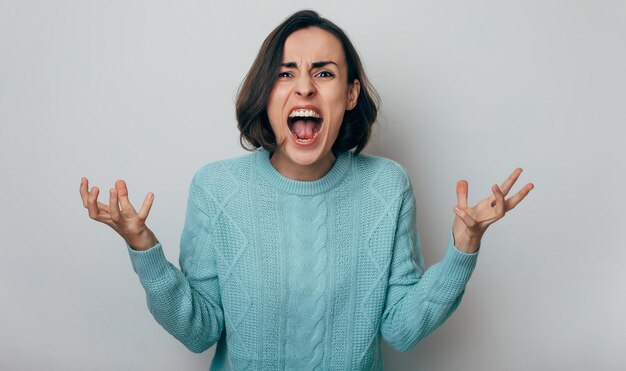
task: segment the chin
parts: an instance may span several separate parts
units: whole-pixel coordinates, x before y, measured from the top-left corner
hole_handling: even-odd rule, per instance
[[[321,161],[326,157],[321,151],[313,149],[304,150],[296,148],[291,148],[286,152],[287,156],[292,162],[301,166],[311,166],[317,164]]]

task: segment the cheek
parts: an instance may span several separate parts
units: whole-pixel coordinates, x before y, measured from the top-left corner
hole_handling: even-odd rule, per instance
[[[330,108],[334,126],[337,126],[337,130],[341,123],[345,114],[348,101],[347,98],[347,94],[343,91],[339,92],[334,92],[334,93],[329,102],[329,108]]]
[[[280,116],[275,116],[277,115],[271,116],[268,111],[268,116],[270,121],[270,125],[278,143],[282,142],[281,141],[284,136],[284,128],[281,124]]]
[[[268,115],[271,118],[275,117],[279,119],[282,118],[282,115],[288,93],[284,87],[275,86],[270,94],[267,105],[267,109]]]
[[[280,125],[282,118],[282,111],[280,101],[277,96],[275,92],[272,92],[268,101],[267,108],[267,114],[272,128],[275,134],[279,134],[276,132]]]
[[[274,116],[276,116],[279,111],[274,94],[272,94],[269,99],[267,105],[267,112],[270,119],[271,121]]]
[[[333,111],[333,117],[339,111],[344,112],[347,106],[349,94],[347,87],[342,85],[333,87],[325,91],[324,97],[326,98],[327,102]]]

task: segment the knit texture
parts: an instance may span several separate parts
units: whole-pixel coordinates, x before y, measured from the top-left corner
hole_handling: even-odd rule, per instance
[[[146,251],[136,251],[127,246],[133,267],[146,292],[149,311],[164,328],[194,352],[202,352],[218,342],[210,370],[382,370],[381,339],[400,351],[408,350],[442,323],[458,306],[479,254],[465,254],[455,248],[451,235],[444,259],[425,271],[416,226],[416,208],[413,190],[405,169],[391,160],[362,154],[355,156],[350,152],[340,154],[328,173],[316,181],[297,181],[284,177],[271,165],[269,152],[261,149],[247,155],[206,165],[194,175],[190,188],[185,224],[181,239],[179,269],[165,259],[160,242]]]

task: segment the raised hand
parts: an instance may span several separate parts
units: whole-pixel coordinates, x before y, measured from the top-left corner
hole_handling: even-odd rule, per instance
[[[506,196],[522,172],[522,168],[517,168],[504,182],[500,187],[495,184],[492,187],[492,194],[471,208],[467,206],[468,190],[468,183],[464,180],[460,180],[457,184],[456,190],[457,196],[457,204],[453,209],[456,215],[453,224],[453,234],[456,247],[463,252],[472,253],[476,252],[480,243],[481,238],[489,226],[501,218],[523,200],[526,196],[535,186],[531,183],[526,184],[521,190],[511,197],[505,200]]]
[[[155,245],[157,240],[152,231],[147,227],[145,223],[155,196],[151,193],[147,193],[141,208],[138,213],[128,200],[128,192],[126,184],[122,179],[115,182],[115,188],[110,188],[109,205],[97,201],[99,190],[97,186],[92,187],[91,191],[88,191],[88,178],[81,178],[80,193],[84,206],[87,210],[90,218],[108,225],[112,228],[135,250],[145,250]]]

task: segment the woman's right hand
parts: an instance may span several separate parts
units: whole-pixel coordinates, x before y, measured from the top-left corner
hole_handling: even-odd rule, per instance
[[[135,250],[146,250],[158,243],[156,237],[152,231],[146,226],[145,222],[153,202],[154,196],[151,192],[147,194],[141,208],[138,213],[129,201],[126,183],[122,180],[115,181],[115,188],[110,189],[109,205],[97,201],[99,190],[96,186],[92,187],[91,191],[88,191],[88,178],[81,177],[80,192],[84,207],[88,209],[88,213],[90,218],[108,225],[112,228],[126,241],[129,246]]]

